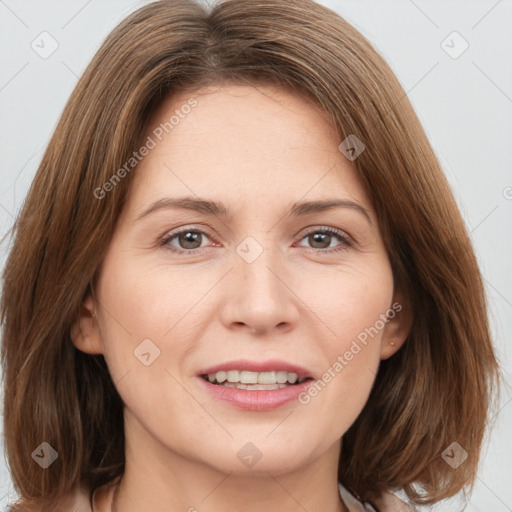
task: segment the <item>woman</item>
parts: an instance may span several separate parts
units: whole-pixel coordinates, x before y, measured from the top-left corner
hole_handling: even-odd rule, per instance
[[[153,511],[168,510],[398,510],[437,502],[473,485],[497,369],[488,327],[481,277],[463,222],[437,160],[407,98],[391,70],[363,36],[332,11],[306,0],[226,0],[207,11],[191,1],[163,1],[146,6],[129,16],[107,38],[74,90],[48,147],[14,231],[14,244],[5,269],[2,301],[5,439],[13,480],[21,498],[13,510]],[[403,490],[409,505],[391,494]]]

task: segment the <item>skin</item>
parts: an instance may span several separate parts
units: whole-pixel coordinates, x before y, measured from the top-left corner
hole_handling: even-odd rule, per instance
[[[127,201],[97,275],[96,302],[88,296],[71,331],[75,346],[86,353],[103,355],[125,406],[126,466],[116,506],[118,511],[246,511],[347,510],[338,495],[337,472],[342,436],[358,416],[368,398],[381,359],[389,357],[402,346],[410,327],[410,318],[399,291],[394,290],[392,271],[372,204],[351,163],[338,149],[340,141],[333,124],[321,110],[298,95],[271,86],[222,85],[166,98],[148,124],[148,135],[193,96],[198,104],[137,166]],[[196,374],[205,367],[242,358],[260,360],[279,359],[303,366],[318,380],[365,328],[372,326],[396,301],[405,307],[305,406],[296,400],[270,412],[243,411],[212,398],[201,385]],[[237,213],[230,218],[176,208],[161,209],[136,220],[155,200],[188,195],[219,201]],[[298,216],[287,215],[293,202],[331,199],[351,200],[364,208],[369,218],[352,208],[340,208]],[[134,349],[148,337],[160,349],[160,356],[147,367],[134,356]],[[250,235],[264,250],[251,264],[237,254],[236,247]],[[251,469],[240,462],[237,453],[249,440],[263,454]],[[349,245],[335,236],[314,239],[307,231],[329,226],[350,236]],[[203,231],[194,245],[178,235],[162,246],[160,240],[184,227]],[[200,247],[194,254],[175,254],[168,247],[185,250]],[[106,497],[100,494],[100,507],[108,511]]]

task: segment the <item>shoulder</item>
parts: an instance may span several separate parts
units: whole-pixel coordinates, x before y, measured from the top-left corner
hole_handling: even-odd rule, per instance
[[[417,512],[404,502],[394,495],[388,492],[384,493],[376,500],[371,503],[363,503],[354,497],[340,482],[339,485],[340,496],[348,508],[349,512]]]
[[[416,510],[394,495],[390,493],[386,492],[381,495],[378,500],[374,503],[377,508],[378,512],[415,512]]]

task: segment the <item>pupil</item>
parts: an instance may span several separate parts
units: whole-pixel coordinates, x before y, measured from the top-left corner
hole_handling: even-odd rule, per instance
[[[312,237],[313,241],[312,245],[314,246],[314,243],[320,243],[322,247],[315,247],[318,248],[324,248],[329,247],[330,243],[329,239],[331,235],[323,233],[316,233],[312,235],[310,235],[310,239]],[[325,242],[327,238],[327,243],[325,243]]]
[[[192,249],[200,247],[201,243],[199,237],[200,237],[200,233],[192,232],[185,232],[187,233],[183,233],[180,237],[180,244],[185,248]],[[197,244],[198,239],[199,240],[199,244]]]

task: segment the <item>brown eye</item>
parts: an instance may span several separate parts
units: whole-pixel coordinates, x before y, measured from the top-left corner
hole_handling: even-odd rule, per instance
[[[314,233],[309,235],[308,236],[308,240],[313,248],[321,249],[328,248],[332,239],[332,235],[323,233]]]
[[[323,253],[330,253],[342,250],[345,250],[352,246],[352,240],[345,232],[330,228],[318,228],[311,230],[305,234],[302,240],[307,240],[307,247]],[[305,246],[301,244],[300,246]]]
[[[208,240],[208,236],[202,231],[194,229],[185,229],[178,232],[173,233],[167,236],[161,241],[161,245],[174,252],[182,253],[187,252],[192,252],[205,246],[205,242]]]
[[[177,235],[177,239],[181,247],[185,249],[193,249],[201,247],[201,240],[202,234],[197,232],[187,231],[188,232],[183,232]]]

